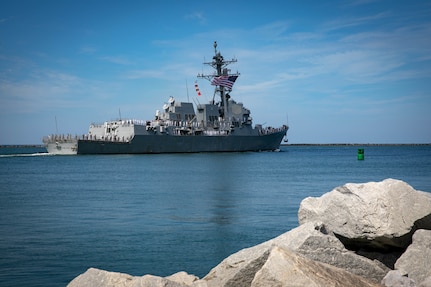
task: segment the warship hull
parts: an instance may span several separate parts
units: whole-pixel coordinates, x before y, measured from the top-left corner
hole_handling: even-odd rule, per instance
[[[179,136],[141,135],[137,135],[129,142],[116,142],[85,140],[78,140],[77,154],[148,154],[171,153],[187,153],[210,152],[234,152],[257,151],[273,151],[279,149],[281,141],[287,131],[278,131],[280,132],[265,135],[223,136]]]

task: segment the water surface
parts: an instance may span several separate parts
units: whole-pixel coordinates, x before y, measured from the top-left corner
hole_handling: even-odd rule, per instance
[[[150,274],[166,276],[182,270],[203,277],[213,267],[230,254],[270,239],[297,226],[297,211],[301,200],[308,196],[318,196],[348,182],[380,181],[386,178],[402,179],[418,190],[431,191],[431,146],[381,146],[365,147],[365,161],[357,160],[357,146],[284,146],[280,152],[212,153],[191,154],[55,156],[44,154],[42,149],[0,149],[0,244],[0,286],[63,286],[90,267],[138,275]]]

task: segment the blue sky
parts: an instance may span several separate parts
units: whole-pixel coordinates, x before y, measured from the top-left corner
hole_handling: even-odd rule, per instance
[[[370,0],[324,1],[148,1],[42,0],[38,1],[6,0],[0,2],[0,144],[38,144],[43,136],[56,132],[56,120],[59,133],[83,134],[87,132],[89,124],[118,118],[120,110],[123,118],[152,119],[156,109],[160,109],[170,96],[186,102],[188,97],[203,103],[211,99],[214,89],[207,80],[198,79],[202,96],[198,98],[193,86],[197,74],[212,72],[203,62],[211,60],[214,52],[213,41],[218,41],[218,50],[228,59],[235,58],[239,61],[230,68],[241,73],[231,94],[234,99],[249,108],[255,124],[279,126],[288,122],[290,127],[288,135],[289,143],[431,143],[431,1],[376,1]]]

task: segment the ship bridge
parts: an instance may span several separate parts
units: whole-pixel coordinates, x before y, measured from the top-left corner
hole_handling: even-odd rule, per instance
[[[156,111],[156,120],[179,122],[183,121],[188,122],[192,121],[195,117],[195,113],[194,108],[192,103],[184,102],[176,102],[174,97],[171,96],[168,101],[168,103],[163,105],[163,112]]]

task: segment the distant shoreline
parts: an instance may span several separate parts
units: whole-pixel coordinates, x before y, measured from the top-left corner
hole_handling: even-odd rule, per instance
[[[312,143],[304,143],[288,144],[282,143],[281,146],[431,146],[431,143],[405,143],[399,144],[395,143],[391,144],[367,143],[324,143],[320,144]],[[38,144],[24,144],[20,145],[0,145],[0,148],[44,148],[44,145]]]
[[[431,146],[431,143],[328,143],[320,144],[312,143],[314,144],[302,143],[298,143],[294,144],[281,144],[281,146]]]
[[[44,145],[38,144],[24,144],[20,145],[0,145],[0,148],[44,148]]]

